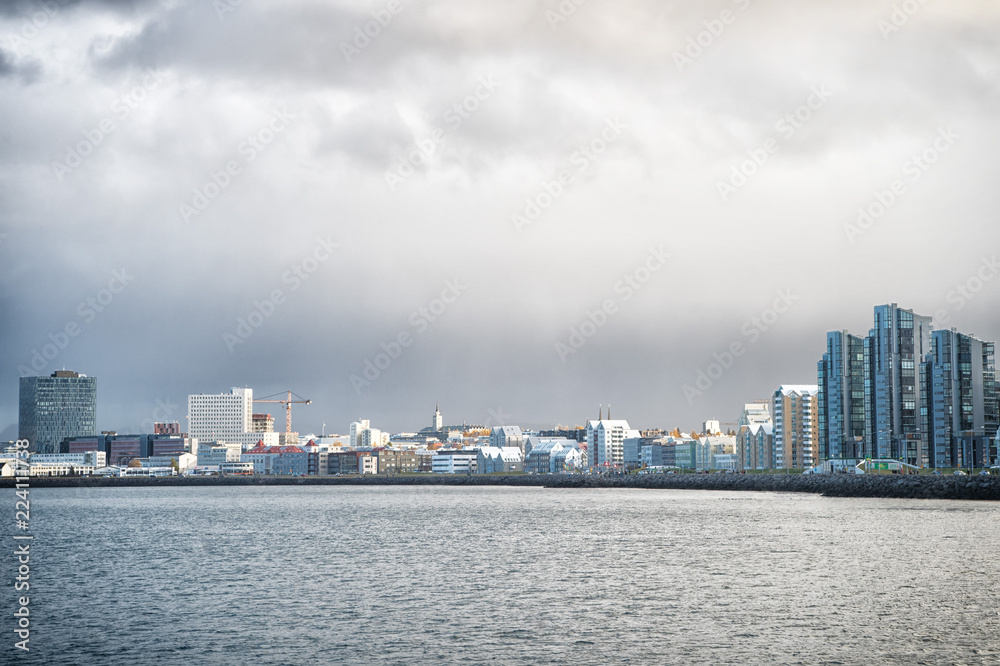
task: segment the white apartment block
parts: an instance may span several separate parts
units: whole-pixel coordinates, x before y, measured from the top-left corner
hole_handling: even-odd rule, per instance
[[[629,438],[638,438],[642,436],[639,431],[631,428],[626,420],[592,420],[587,422],[586,431],[586,439],[588,447],[588,456],[591,467],[609,467],[620,466],[624,464],[624,439]]]

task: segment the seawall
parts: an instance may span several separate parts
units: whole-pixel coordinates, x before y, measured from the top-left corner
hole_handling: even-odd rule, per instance
[[[521,475],[503,476],[483,475],[459,476],[426,474],[409,476],[283,477],[258,476],[125,478],[107,477],[43,477],[30,479],[30,488],[86,487],[91,488],[202,486],[326,485],[341,486],[361,485],[370,486],[430,485],[449,486],[527,486],[551,488],[616,488],[786,492],[812,493],[833,497],[870,497],[926,499],[1000,500],[1000,476],[846,475],[717,474],[604,476],[594,475]],[[14,479],[0,479],[0,488],[14,488]]]

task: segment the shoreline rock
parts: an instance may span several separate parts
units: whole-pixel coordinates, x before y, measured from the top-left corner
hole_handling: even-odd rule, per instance
[[[418,485],[463,486],[507,486],[560,488],[617,488],[810,493],[831,497],[856,497],[1000,501],[1000,477],[912,475],[837,475],[713,474],[601,476],[597,475],[435,475],[428,474],[408,476],[293,477],[256,476],[195,477],[32,477],[29,483],[31,489],[72,487],[97,488],[207,486],[269,486],[273,485],[322,486],[409,486]],[[0,488],[14,488],[14,479],[0,479]]]

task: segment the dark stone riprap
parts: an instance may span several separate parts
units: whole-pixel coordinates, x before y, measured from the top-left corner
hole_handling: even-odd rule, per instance
[[[367,485],[528,486],[555,488],[616,488],[788,492],[812,493],[834,497],[861,497],[929,499],[1000,500],[1000,476],[911,475],[907,476],[889,475],[677,474],[661,474],[618,476],[586,475],[520,475],[504,476],[482,475],[424,475],[401,476],[303,477],[260,476],[120,478],[114,477],[71,477],[31,478],[32,488],[77,487],[134,487],[277,485]],[[0,487],[13,487],[13,479],[2,479]]]

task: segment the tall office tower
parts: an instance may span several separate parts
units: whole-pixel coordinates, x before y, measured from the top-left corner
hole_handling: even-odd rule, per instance
[[[782,385],[774,394],[772,398],[773,430],[773,442],[776,468],[806,468],[818,464],[817,450],[818,434],[817,401],[818,385]]]
[[[868,456],[897,459],[913,465],[924,466],[929,465],[929,453],[926,416],[921,411],[926,405],[925,384],[919,377],[919,367],[930,350],[931,317],[915,315],[912,310],[901,309],[895,303],[875,307],[874,326],[865,342],[866,382],[866,411]]]
[[[998,452],[992,450],[998,426],[994,344],[951,330],[933,330],[931,350],[924,365],[924,373],[927,390],[927,429],[930,443],[930,464],[937,468],[992,464]]]
[[[738,469],[769,469],[774,467],[773,434],[773,425],[767,403],[746,403],[738,421],[737,441]]]
[[[188,403],[189,437],[198,439],[203,442],[220,441],[231,443],[239,443],[245,448],[252,448],[260,441],[266,446],[274,446],[279,444],[279,434],[271,432],[253,432],[253,390],[249,388],[232,388],[229,394],[189,394]]]
[[[439,409],[439,404],[436,404],[435,412],[434,412],[432,425],[434,432],[440,432],[443,426],[442,414]]]
[[[19,387],[19,439],[29,440],[29,451],[43,453],[59,453],[59,444],[64,438],[96,435],[96,378],[79,374],[73,371],[60,370],[47,377],[21,377]]]
[[[864,339],[851,335],[846,331],[827,332],[827,350],[818,364],[818,461],[830,459],[841,460],[856,460],[867,456],[864,443],[865,431],[865,386]]]

